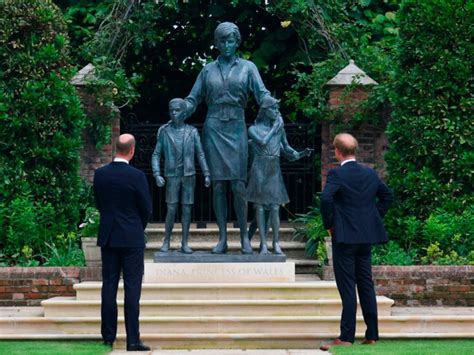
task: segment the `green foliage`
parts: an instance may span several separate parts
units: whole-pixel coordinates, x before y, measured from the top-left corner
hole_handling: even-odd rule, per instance
[[[106,355],[110,353],[110,347],[105,345],[100,341],[93,341],[67,340],[63,341],[49,340],[2,340],[0,343],[0,353],[14,355],[28,354],[41,355],[62,355],[66,354],[83,355]]]
[[[393,84],[393,92],[392,101],[394,109],[388,132],[391,144],[387,159],[391,185],[397,193],[404,215],[415,215],[426,219],[431,211],[438,208],[448,211],[462,211],[473,202],[472,195],[472,182],[474,168],[472,110],[474,81],[472,75],[472,55],[474,51],[472,40],[472,23],[474,19],[474,13],[468,10],[466,2],[458,0],[449,2],[439,0],[430,2],[406,1],[399,14],[401,36],[398,48],[396,73],[397,79]]]
[[[75,49],[73,53],[78,64],[84,65],[90,63],[94,65],[94,74],[87,84],[87,88],[92,96],[97,100],[100,107],[95,113],[90,115],[86,128],[99,149],[111,140],[111,122],[117,115],[117,109],[134,103],[139,98],[135,87],[142,80],[140,75],[134,73],[129,76],[124,72],[122,58],[127,52],[130,43],[134,37],[140,34],[142,29],[135,23],[131,16],[139,5],[137,1],[104,1],[92,3],[88,1],[78,1],[72,6],[66,8],[65,17],[70,24],[69,28]]]
[[[80,246],[80,241],[78,237],[75,233],[71,232],[66,235],[62,234],[57,236],[54,240],[49,243],[45,243],[47,250],[44,254],[45,266],[85,266],[84,254]]]
[[[392,55],[394,44],[398,36],[398,30],[396,26],[396,12],[398,8],[398,1],[344,1],[340,0],[320,2],[306,1],[273,1],[269,11],[282,19],[289,20],[293,29],[297,32],[305,50],[305,60],[295,64],[292,73],[295,79],[290,90],[286,90],[285,96],[294,109],[317,122],[327,120],[339,122],[339,130],[347,129],[364,121],[377,122],[381,117],[379,113],[387,100],[389,91],[388,84],[392,75]],[[342,118],[343,107],[336,111],[329,111],[327,103],[328,88],[325,84],[343,67],[348,64],[349,57],[355,59],[357,65],[364,69],[368,74],[380,84],[371,93],[369,98],[350,122]],[[297,117],[294,113],[291,117]]]
[[[297,218],[292,221],[296,224],[295,238],[306,240],[306,246],[305,251],[307,256],[320,260],[324,262],[327,261],[327,256],[325,244],[325,238],[328,234],[324,227],[319,208],[319,200],[315,200],[315,207],[311,207],[306,214],[297,214]]]
[[[123,69],[118,63],[113,64],[112,60],[106,57],[99,57],[91,60],[95,69],[93,78],[89,80],[87,87],[89,94],[96,99],[99,106],[90,116],[86,128],[90,136],[94,141],[98,149],[111,141],[111,121],[117,117],[117,110],[123,107],[133,103],[137,100],[138,96],[135,86],[142,79],[137,75],[128,78]]]
[[[472,56],[474,52],[472,33],[473,12],[463,0],[445,1],[439,0],[427,2],[406,0],[397,15],[400,37],[396,50],[395,75],[392,85],[391,101],[393,106],[392,118],[388,127],[390,146],[386,156],[389,174],[389,184],[395,191],[398,199],[396,207],[386,218],[389,231],[407,250],[415,249],[422,263],[455,264],[472,262],[473,238],[472,232],[473,218],[473,189],[472,182],[474,168],[472,111],[473,97]]]
[[[79,225],[80,231],[80,236],[83,237],[94,237],[94,238],[98,236],[99,226],[100,215],[98,210],[94,207],[90,207],[86,209],[84,221]]]
[[[373,248],[372,261],[374,265],[414,265],[414,256],[408,253],[394,241],[390,241],[386,244],[381,246],[377,246]]]
[[[10,263],[34,264],[33,260],[39,261],[41,249],[52,236],[75,229],[78,219],[78,212],[80,179],[78,175],[81,135],[84,119],[79,99],[73,86],[69,84],[73,71],[69,64],[66,25],[58,8],[49,1],[8,0],[0,2],[0,197],[2,203],[0,215],[1,221],[0,246]]]
[[[335,346],[331,348],[331,354],[336,355],[377,355],[381,354],[400,355],[410,354],[423,355],[437,355],[452,354],[467,355],[471,354],[474,343],[472,339],[461,340],[441,339],[406,339],[398,340],[384,339],[383,341],[377,342],[377,346],[368,346],[361,344],[354,343],[354,346]]]

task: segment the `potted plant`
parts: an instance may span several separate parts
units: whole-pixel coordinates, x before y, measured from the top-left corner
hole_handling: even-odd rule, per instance
[[[87,207],[84,222],[79,225],[82,247],[84,254],[87,266],[101,266],[101,256],[100,249],[97,245],[97,240],[99,225],[99,219],[100,217],[99,212],[96,208],[92,207]]]

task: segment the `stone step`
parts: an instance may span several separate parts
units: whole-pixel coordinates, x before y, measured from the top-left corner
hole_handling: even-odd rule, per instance
[[[341,314],[341,299],[309,300],[197,300],[191,299],[189,300],[163,300],[159,301],[153,300],[142,300],[140,304],[140,315],[150,317],[220,316],[304,316],[336,316]],[[80,301],[73,297],[55,297],[42,302],[45,317],[72,317],[76,316],[87,317],[100,316],[101,300]],[[377,299],[379,316],[390,315],[390,309],[394,301],[380,295]],[[119,316],[123,316],[123,300],[118,300]]]
[[[210,317],[206,316],[192,317],[148,317],[142,316],[140,320],[140,328],[141,334],[209,334],[253,334],[258,335],[275,334],[319,334],[328,339],[339,333],[340,316],[267,316],[263,317],[243,316]],[[381,337],[398,336],[405,333],[405,337],[473,338],[474,316],[433,316],[414,315],[410,316],[379,316],[379,329]],[[100,333],[100,317],[20,317],[0,318],[0,333],[3,339],[13,339],[20,334],[24,336],[31,335],[36,337],[38,334],[63,335],[74,334],[88,336]],[[357,323],[358,335],[363,336],[361,331],[366,328],[362,317],[357,317]],[[124,334],[124,317],[118,317],[118,334]],[[143,335],[142,339],[147,340]]]
[[[291,259],[307,259],[305,252],[305,244],[297,241],[282,241],[280,244],[281,248],[286,256]],[[217,242],[217,238],[215,241],[195,241],[190,238],[189,246],[195,251],[211,251],[215,246]],[[153,259],[153,255],[162,247],[162,242],[152,242],[148,241],[146,246],[145,257],[147,259]],[[240,252],[241,248],[241,245],[239,241],[228,241],[228,253],[233,253]],[[173,240],[170,246],[171,250],[179,250],[181,246],[181,240]],[[258,253],[260,244],[259,240],[253,240],[251,244],[255,254]],[[271,242],[267,245],[271,253],[273,250]]]
[[[219,229],[215,226],[212,225],[207,228],[190,228],[189,235],[189,239],[192,241],[197,241],[217,243],[219,234]],[[147,240],[150,242],[158,242],[162,243],[165,233],[165,228],[161,225],[151,225],[146,228]],[[294,237],[295,229],[292,227],[280,227],[279,234],[280,241],[300,241]],[[227,229],[228,241],[240,242],[240,232],[239,228],[229,227]],[[173,228],[172,239],[177,241],[181,239],[182,231],[180,224],[175,224],[175,228]],[[253,240],[259,240],[258,229],[252,239]],[[271,240],[273,235],[270,228],[268,240]]]
[[[214,284],[210,283],[188,283],[184,284],[176,283],[162,283],[158,284],[150,283],[144,283],[142,287],[141,300],[152,300],[156,301],[165,300],[207,300],[211,299],[216,300],[310,300],[333,299],[339,298],[339,294],[335,282],[329,281],[313,281],[309,282],[281,283],[230,283],[226,284],[218,283]],[[92,281],[79,283],[74,285],[77,300],[101,300],[101,282],[94,282]],[[123,282],[120,282],[117,299],[123,299]]]
[[[295,269],[296,274],[315,274],[317,273],[317,269],[321,266],[321,262],[319,260],[305,259],[287,259],[287,261],[296,263],[295,264]]]

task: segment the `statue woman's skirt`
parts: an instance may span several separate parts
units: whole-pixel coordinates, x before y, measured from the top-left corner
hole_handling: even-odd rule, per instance
[[[240,119],[230,120],[221,120],[217,118],[207,117],[204,125],[202,138],[204,150],[209,167],[212,180],[241,180],[246,181],[247,175],[248,143],[247,132],[245,121]]]

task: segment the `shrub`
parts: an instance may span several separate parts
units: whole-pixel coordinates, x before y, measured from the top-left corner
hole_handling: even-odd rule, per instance
[[[23,254],[38,258],[41,247],[55,236],[75,229],[78,221],[80,180],[78,172],[82,130],[85,120],[78,97],[73,86],[69,82],[73,74],[68,55],[68,41],[65,22],[59,9],[49,0],[8,0],[0,2],[0,197],[2,203],[0,245],[6,251],[2,254],[15,264]]]
[[[474,80],[471,72],[474,49],[470,34],[472,24],[474,17],[466,2],[459,0],[449,1],[439,0],[426,2],[411,0],[404,2],[399,12],[400,38],[397,56],[396,79],[393,86],[394,95],[392,95],[393,113],[388,129],[390,145],[387,160],[391,186],[396,190],[404,215],[412,215],[426,218],[436,208],[459,213],[473,202],[472,195],[473,162],[474,158],[472,114],[472,93],[474,86]]]
[[[463,258],[467,260],[469,254],[473,247],[472,237],[473,173],[474,149],[472,117],[473,92],[472,57],[474,50],[471,33],[474,14],[468,3],[460,0],[447,1],[443,0],[427,1],[408,0],[403,2],[398,14],[400,36],[397,50],[395,73],[391,98],[393,109],[392,118],[388,128],[390,146],[386,157],[389,175],[389,185],[395,190],[398,200],[396,208],[390,212],[386,219],[390,234],[407,250],[415,249],[425,263],[450,260],[456,263]]]

